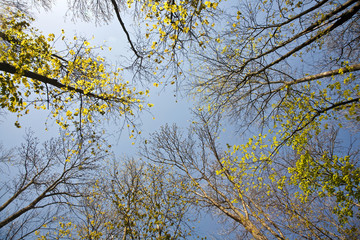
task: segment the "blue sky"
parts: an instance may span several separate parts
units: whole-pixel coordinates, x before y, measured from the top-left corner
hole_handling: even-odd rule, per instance
[[[182,95],[175,91],[175,85],[165,87],[150,87],[150,98],[147,100],[155,105],[150,110],[150,112],[142,112],[139,117],[142,124],[139,129],[142,131],[141,137],[132,145],[133,140],[130,139],[126,129],[121,134],[109,139],[109,143],[114,147],[112,149],[118,158],[125,155],[129,157],[135,156],[141,143],[153,132],[157,130],[166,123],[170,125],[174,123],[181,127],[186,128],[191,122],[191,115],[190,110],[193,104],[187,97],[176,97],[173,95]],[[114,63],[118,60],[120,56],[130,52],[130,47],[122,31],[118,22],[114,21],[107,25],[101,25],[97,26],[92,22],[87,23],[79,21],[73,22],[70,17],[66,17],[67,6],[65,1],[58,1],[52,10],[47,12],[34,10],[35,21],[33,26],[37,28],[45,34],[55,33],[55,37],[60,36],[62,28],[64,29],[66,37],[71,38],[75,35],[84,37],[90,40],[94,35],[94,40],[90,41],[92,45],[101,45],[112,46],[112,51],[104,51],[105,56]],[[51,118],[47,119],[49,111],[31,109],[29,114],[18,119],[22,128],[16,128],[14,124],[17,119],[15,114],[8,113],[0,118],[0,127],[1,137],[0,142],[7,148],[11,148],[19,146],[23,139],[26,130],[31,129],[42,142],[58,135],[58,126]],[[201,237],[207,235],[209,239],[217,239],[209,236],[215,234],[220,226],[208,215],[204,213],[204,217],[196,231]],[[130,18],[125,18],[125,24],[131,28],[134,23]],[[119,127],[108,122],[109,129],[116,129]],[[123,76],[125,80],[131,79],[131,74]],[[55,46],[56,49],[61,50],[61,46]]]
[[[174,86],[161,87],[155,88],[150,82],[150,98],[146,100],[155,106],[150,111],[141,113],[138,117],[142,124],[139,128],[142,133],[133,146],[126,129],[119,135],[116,131],[120,127],[110,122],[105,124],[110,131],[116,132],[108,141],[113,146],[112,150],[120,158],[125,155],[128,157],[136,157],[136,154],[143,141],[148,138],[151,133],[157,130],[164,124],[176,124],[184,129],[192,122],[190,110],[193,106],[193,102],[186,97],[174,97],[174,95],[182,95],[176,91]],[[50,33],[54,33],[56,37],[60,35],[63,28],[65,30],[65,34],[70,40],[74,35],[84,37],[90,40],[94,35],[94,40],[90,41],[92,45],[104,45],[112,48],[112,51],[105,51],[101,53],[114,64],[121,60],[120,55],[131,55],[130,46],[126,40],[125,35],[116,19],[109,24],[97,25],[93,22],[86,23],[79,20],[72,22],[70,15],[66,17],[67,13],[67,8],[66,1],[57,1],[57,4],[53,7],[52,11],[46,12],[34,12],[36,20],[33,26],[39,29],[46,35]],[[25,133],[26,129],[31,128],[40,139],[42,141],[58,135],[58,125],[51,119],[48,120],[48,126],[45,125],[49,112],[45,110],[31,110],[29,115],[23,117],[19,120],[22,126],[21,130],[15,127],[16,115],[8,113],[5,117],[0,117],[0,130],[2,137],[0,140],[7,148],[19,146]],[[217,232],[220,229],[220,225],[206,214],[204,214],[204,218],[195,232],[202,236]],[[224,127],[226,130],[221,137],[221,143],[238,144],[244,143],[247,136],[252,135],[251,131],[247,135],[233,134],[235,130],[225,123]],[[130,17],[122,16],[128,29],[131,30],[135,23]],[[341,140],[347,141],[351,132],[347,129],[341,131]],[[123,77],[125,81],[131,81],[132,77],[131,73],[127,72]],[[253,126],[254,134],[258,135],[256,127]],[[61,46],[55,46],[56,49],[61,50]],[[50,130],[45,132],[45,127]],[[142,88],[139,83],[138,89]],[[220,236],[214,239],[221,239]]]
[[[106,26],[105,24],[96,26],[93,22],[86,23],[79,20],[76,22],[72,21],[70,17],[66,16],[67,10],[67,6],[65,1],[58,1],[51,11],[38,11],[34,10],[35,19],[34,26],[39,29],[46,35],[50,33],[54,33],[56,37],[60,35],[62,29],[64,29],[66,37],[71,38],[75,35],[84,37],[88,39],[94,38],[91,42],[92,45],[100,45],[111,46],[112,51],[105,50],[101,53],[115,65],[121,55],[130,53],[130,47],[118,22],[114,21]],[[147,100],[155,105],[150,110],[150,112],[142,112],[139,117],[142,124],[141,129],[143,138],[155,130],[165,123],[175,123],[181,126],[187,126],[190,118],[190,113],[191,103],[184,98],[178,97],[174,97],[175,89],[172,85],[165,88],[160,87],[150,87],[150,96]],[[58,126],[49,119],[48,123],[48,131],[45,131],[45,125],[46,119],[49,112],[41,110],[39,111],[31,110],[29,115],[20,118],[22,129],[18,129],[13,125],[17,117],[13,114],[8,114],[0,120],[0,130],[3,136],[6,136],[6,141],[2,140],[4,145],[9,147],[13,147],[17,145],[24,134],[25,130],[30,128],[40,137],[48,138],[57,134]],[[125,129],[120,136],[116,136],[113,140],[114,151],[118,154],[135,154],[139,140],[133,146]],[[131,28],[135,22],[129,16],[124,22]],[[122,78],[131,81],[131,73],[129,73]],[[61,50],[61,46],[55,46],[56,49]],[[112,126],[109,122],[110,128],[117,128],[117,126]]]

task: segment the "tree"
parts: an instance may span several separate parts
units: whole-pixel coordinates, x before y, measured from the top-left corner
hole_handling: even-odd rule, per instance
[[[283,102],[291,98],[311,97],[311,108],[302,114],[308,115],[308,121],[304,119],[300,124],[306,124],[318,118],[325,113],[355,104],[359,101],[356,85],[357,73],[360,69],[358,45],[358,13],[360,6],[358,1],[324,1],[313,2],[291,1],[262,1],[251,2],[243,1],[239,3],[238,11],[229,12],[229,26],[208,44],[207,50],[198,54],[201,60],[196,88],[197,94],[202,93],[202,98],[215,110],[220,108],[226,111],[232,119],[242,126],[248,127],[252,123],[268,124],[274,116],[284,114],[282,110]],[[295,131],[302,126],[295,125],[295,129],[287,131]],[[334,91],[334,87],[341,89],[341,93]],[[337,99],[342,93],[346,93],[342,99]]]
[[[45,228],[39,231],[48,239],[58,236],[57,237],[76,239],[186,239],[190,235],[189,216],[190,210],[190,206],[185,197],[187,193],[186,187],[180,189],[179,185],[183,185],[182,181],[176,177],[172,170],[163,166],[157,166],[132,159],[122,159],[121,162],[114,161],[104,169],[96,181],[94,185],[88,187],[86,191],[89,194],[81,200],[81,204],[76,208],[75,212],[76,218],[70,216],[69,221],[63,220],[60,225],[54,237],[53,231]]]
[[[92,176],[99,165],[99,161],[105,159],[107,154],[104,148],[100,146],[100,138],[92,136],[85,136],[81,139],[72,139],[63,132],[62,136],[56,139],[55,138],[45,142],[41,145],[38,140],[31,131],[26,136],[25,141],[19,148],[9,153],[2,151],[4,154],[0,162],[2,171],[1,186],[1,203],[0,210],[1,214],[0,223],[0,235],[2,239],[18,239],[26,238],[30,236],[44,225],[51,226],[53,222],[71,209],[71,205],[76,203],[80,197],[86,197],[81,190],[86,186],[94,181]],[[97,144],[95,140],[99,141]]]
[[[359,95],[358,72],[360,68],[359,61],[359,1],[318,1],[314,2],[286,1],[241,2],[238,9],[229,13],[228,27],[209,43],[206,51],[194,54],[200,59],[194,93],[204,105],[202,109],[207,110],[212,114],[225,114],[237,124],[239,130],[244,133],[249,129],[257,133],[245,144],[237,144],[233,145],[234,153],[239,151],[254,162],[246,167],[268,171],[280,189],[284,186],[300,186],[299,191],[290,192],[303,204],[308,203],[314,194],[336,199],[332,210],[336,215],[341,226],[357,214],[359,207],[359,165],[357,155],[358,148],[350,141],[341,146],[350,151],[340,151],[329,146],[327,142],[335,143],[335,133],[329,134],[329,131],[339,132],[340,140],[345,135],[350,135],[349,131],[341,128],[351,126],[354,132],[358,132],[359,110]],[[224,171],[232,169],[238,171],[243,165],[233,158],[227,161],[229,168],[224,166]],[[295,152],[291,161],[283,157],[291,148]],[[257,181],[263,182],[261,174],[256,174]],[[259,132],[252,127],[260,127]]]
[[[109,70],[110,66],[106,63],[104,58],[97,56],[94,49],[87,40],[74,38],[74,42],[68,42],[64,35],[60,37],[68,49],[59,53],[51,46],[55,40],[55,35],[51,34],[46,37],[30,26],[32,19],[21,12],[14,13],[9,10],[2,16],[0,33],[1,45],[0,51],[1,89],[2,94],[0,99],[1,107],[16,113],[18,117],[28,113],[31,105],[36,109],[51,109],[51,115],[62,128],[73,126],[76,131],[80,133],[85,125],[95,125],[101,120],[112,118],[114,122],[120,119],[125,120],[133,127],[134,112],[147,107],[142,105],[142,95],[147,95],[148,91],[136,91],[135,87],[130,87],[129,82],[125,82],[120,78],[121,70]],[[14,123],[20,128],[20,123]]]
[[[144,156],[158,164],[173,166],[182,177],[191,180],[192,202],[200,208],[208,208],[216,212],[227,222],[232,222],[231,231],[241,239],[246,237],[260,239],[314,238],[321,239],[344,239],[355,238],[358,233],[358,211],[354,210],[354,215],[347,215],[347,221],[343,221],[334,210],[334,206],[342,206],[333,193],[350,187],[354,190],[358,187],[357,178],[359,166],[358,152],[357,148],[348,151],[352,166],[346,167],[354,176],[350,181],[352,185],[342,179],[338,185],[331,183],[334,172],[339,171],[344,165],[343,159],[339,159],[338,165],[334,164],[329,169],[329,162],[320,161],[325,153],[330,153],[334,156],[340,153],[342,144],[336,141],[336,132],[329,131],[327,136],[324,131],[322,136],[312,138],[306,145],[308,152],[304,154],[290,148],[283,148],[281,153],[270,157],[272,149],[267,145],[272,142],[261,136],[251,138],[247,144],[223,147],[218,141],[220,122],[220,118],[212,119],[207,113],[199,112],[196,121],[190,128],[187,137],[175,126],[171,127],[166,126],[154,134],[145,152]],[[302,184],[298,185],[288,180],[294,176],[288,169],[298,165],[299,160],[310,155],[317,164],[318,175],[312,175],[317,180],[327,182],[327,186],[318,181],[318,188],[331,186],[334,191],[330,194],[317,189],[308,192],[306,201],[298,196],[304,192]],[[343,202],[351,203],[352,207],[359,205],[359,199],[355,193]],[[344,191],[343,197],[349,197]],[[337,181],[343,177],[339,174]]]
[[[188,65],[183,63],[188,54],[188,48],[193,49],[193,46],[198,46],[201,50],[213,31],[214,21],[221,12],[217,9],[221,0],[207,1],[181,1],[175,0],[155,1],[149,0],[124,2],[118,0],[98,1],[72,0],[68,2],[69,13],[73,20],[78,20],[93,21],[98,24],[108,23],[115,17],[126,36],[129,48],[133,54],[132,56],[125,55],[126,60],[122,63],[125,68],[133,70],[133,78],[142,80],[142,82],[154,81],[155,86],[169,79],[171,84],[180,83],[180,79],[184,76],[184,67]],[[129,24],[123,20],[124,16],[133,17],[136,27],[134,31],[129,30]],[[44,0],[38,1],[47,8],[51,8],[51,2]],[[29,2],[24,0],[23,3]]]
[[[178,129],[166,127],[155,134],[145,156],[150,160],[177,168],[181,178],[191,182],[189,201],[200,207],[216,209],[227,219],[231,219],[235,226],[257,239],[298,237],[303,238],[350,238],[356,235],[360,198],[358,149],[355,141],[338,141],[350,132],[345,127],[352,126],[356,132],[359,128],[359,86],[358,82],[359,62],[359,0],[331,1],[327,0],[313,1],[240,1],[238,6],[221,8],[220,1],[138,1],[134,2],[70,0],[73,16],[88,17],[82,9],[93,9],[93,16],[100,21],[108,21],[115,15],[125,33],[133,54],[130,64],[135,73],[150,79],[156,78],[154,85],[158,86],[162,78],[174,80],[186,75],[190,80],[191,89],[201,106],[187,138],[178,133]],[[46,107],[50,95],[54,100],[52,114],[65,129],[72,120],[77,130],[103,116],[132,114],[132,105],[143,106],[134,92],[121,87],[124,97],[115,93],[114,80],[103,72],[101,59],[94,60],[89,49],[70,45],[66,56],[60,56],[45,44],[54,40],[52,34],[46,42],[41,35],[32,34],[23,16],[4,18],[3,29],[12,29],[0,36],[3,40],[0,68],[5,72],[2,76],[2,107],[21,113],[27,110],[23,99],[31,92],[42,93],[44,97],[29,101],[36,107],[39,101]],[[217,141],[220,123],[219,115],[223,115],[234,122],[242,133],[257,132],[245,143],[221,148]],[[139,30],[140,39],[132,37],[120,15],[127,8],[131,8],[131,14],[144,22],[146,28]],[[87,210],[96,213],[98,220],[86,218],[84,229],[94,228],[91,232],[106,232],[98,205],[88,202]],[[121,227],[125,232],[130,231],[129,218],[124,218]],[[118,206],[123,217],[131,210]],[[75,102],[81,105],[77,110],[67,105]],[[32,49],[41,52],[41,57],[34,56]],[[189,65],[191,72],[185,75],[183,69]],[[25,89],[25,93],[19,92],[21,83]],[[51,92],[44,89],[49,85],[53,85]],[[134,210],[141,204],[135,201]],[[26,91],[30,83],[32,91]],[[79,44],[88,45],[86,40]],[[95,195],[102,199],[107,196]]]

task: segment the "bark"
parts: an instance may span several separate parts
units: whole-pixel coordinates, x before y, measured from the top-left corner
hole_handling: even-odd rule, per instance
[[[49,84],[60,89],[68,91],[72,91],[89,97],[105,101],[113,101],[123,103],[124,103],[128,102],[124,99],[116,98],[112,98],[104,96],[101,96],[90,92],[86,93],[81,89],[76,88],[62,84],[58,80],[50,78],[47,77],[27,70],[23,70],[23,76],[39,81],[46,84]],[[2,71],[13,74],[18,73],[17,69],[13,66],[9,64],[4,62],[0,62],[0,71]]]

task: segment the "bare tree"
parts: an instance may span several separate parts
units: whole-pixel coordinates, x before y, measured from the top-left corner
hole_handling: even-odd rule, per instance
[[[184,135],[179,128],[166,126],[159,131],[153,134],[150,145],[145,148],[144,156],[158,164],[168,165],[177,169],[178,173],[192,182],[193,203],[203,209],[207,208],[218,214],[226,222],[230,232],[238,235],[239,239],[249,238],[262,239],[312,238],[319,239],[344,239],[357,234],[358,216],[354,215],[346,223],[342,222],[334,212],[334,205],[339,207],[343,204],[336,201],[336,194],[323,193],[318,189],[313,189],[307,197],[307,201],[303,201],[296,195],[301,193],[301,186],[292,184],[289,180],[291,176],[288,171],[305,153],[298,153],[290,148],[284,148],[275,156],[269,155],[271,148],[266,147],[267,143],[262,143],[222,148],[218,139],[219,135],[220,118],[213,118],[201,112],[197,115],[196,122],[190,127],[188,135]],[[317,159],[318,168],[328,173],[319,173],[313,177],[318,180],[323,177],[324,182],[319,182],[319,188],[337,171],[333,168],[341,168],[341,164],[330,169],[325,168],[328,163],[320,157],[332,149],[341,147],[337,141],[335,131],[318,139],[314,138],[308,144],[308,154]],[[349,181],[355,181],[359,164],[356,147],[352,157],[354,169],[350,170],[355,178]],[[353,204],[357,213],[358,198],[344,201]],[[339,185],[333,184],[334,192],[348,185],[344,182]],[[354,188],[359,189],[355,182]],[[338,151],[338,156],[342,156]]]
[[[229,14],[228,26],[224,32],[218,32],[218,37],[209,43],[207,50],[194,55],[199,58],[198,68],[194,72],[198,80],[193,90],[198,97],[202,92],[202,98],[205,104],[210,105],[214,111],[225,111],[231,119],[241,127],[249,128],[254,123],[267,126],[272,124],[272,117],[289,113],[283,110],[284,103],[294,104],[294,99],[311,97],[311,108],[301,113],[298,111],[292,114],[310,115],[309,120],[303,120],[288,131],[295,131],[300,128],[302,124],[306,125],[328,112],[346,108],[358,103],[359,99],[357,93],[354,89],[360,68],[359,59],[359,33],[358,29],[360,4],[357,0],[341,1],[250,1],[241,1]],[[341,85],[341,94],[332,90],[335,83]],[[348,91],[352,99],[340,97],[343,91]]]
[[[81,189],[94,181],[92,175],[97,168],[99,161],[104,159],[107,154],[98,149],[99,145],[94,141],[100,139],[93,136],[86,138],[76,140],[64,133],[57,139],[52,139],[40,145],[39,140],[33,136],[33,132],[28,132],[25,139],[25,142],[10,155],[3,157],[1,163],[2,167],[1,190],[1,206],[0,231],[2,239],[16,239],[28,237],[44,225],[49,225],[54,221],[54,217],[59,217],[71,208],[72,204],[77,204],[79,198],[85,196],[81,193]]]
[[[141,160],[127,159],[122,159],[121,162],[113,161],[98,174],[96,182],[85,190],[87,196],[82,198],[81,203],[68,218],[64,218],[62,227],[58,228],[55,235],[46,229],[41,230],[41,234],[50,239],[59,236],[72,239],[81,238],[92,239],[186,239],[190,234],[192,229],[190,223],[197,218],[191,216],[191,206],[187,198],[187,186],[179,187],[185,183],[169,168],[145,163]],[[75,228],[66,234],[64,233],[69,225],[66,220]]]

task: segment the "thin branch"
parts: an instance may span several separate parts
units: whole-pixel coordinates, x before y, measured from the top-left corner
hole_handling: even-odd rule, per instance
[[[118,20],[122,28],[126,35],[128,41],[131,47],[131,48],[135,54],[138,58],[142,58],[137,51],[134,46],[131,40],[130,35],[126,28],[124,23],[120,15],[120,12],[116,2],[114,1],[116,0],[111,0],[111,4],[112,3]]]
[[[277,64],[303,48],[309,45],[318,39],[327,34],[336,28],[340,26],[353,17],[360,9],[360,2],[356,2],[358,3],[352,8],[346,12],[342,14],[336,22],[325,29],[318,32],[317,34],[298,46],[293,49],[279,58],[256,72],[250,73],[245,77],[249,77],[260,74],[262,72],[276,64]]]

